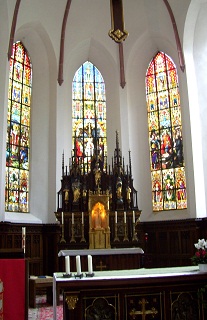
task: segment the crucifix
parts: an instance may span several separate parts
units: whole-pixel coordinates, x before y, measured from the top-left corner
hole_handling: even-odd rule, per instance
[[[107,266],[103,264],[102,260],[100,260],[100,265],[96,265],[96,269],[100,269],[98,270],[103,271],[104,268],[105,270]]]
[[[130,312],[130,317],[131,315],[132,319],[136,319],[137,314],[138,315],[142,315],[142,320],[145,320],[147,315],[149,315],[149,314],[153,316],[154,317],[157,313],[158,315],[158,312],[154,307],[150,310],[146,310],[146,304],[148,304],[148,301],[144,298],[142,298],[140,302],[139,300],[139,304],[141,305],[141,311],[137,311],[134,309],[133,308]]]
[[[128,36],[128,32],[124,29],[124,24],[123,5],[122,0],[111,0],[111,28],[109,31],[109,35],[114,41],[118,43],[119,47],[120,70],[120,84],[123,89],[125,85],[126,84],[125,80],[124,65],[123,42],[126,38]]]

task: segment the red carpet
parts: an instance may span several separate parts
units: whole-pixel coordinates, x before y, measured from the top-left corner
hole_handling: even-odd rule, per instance
[[[53,306],[46,303],[46,296],[37,296],[36,299],[37,299],[36,302],[37,307],[36,309],[32,308],[29,309],[28,318],[28,320],[53,320]],[[60,304],[61,305],[57,306],[57,320],[62,320],[63,318],[63,310],[62,301],[60,298]]]

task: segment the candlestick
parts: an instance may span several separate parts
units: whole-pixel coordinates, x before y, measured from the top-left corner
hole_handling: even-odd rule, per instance
[[[81,227],[81,238],[80,242],[86,242],[86,240],[84,236],[84,224],[82,224]]]
[[[118,235],[118,225],[119,224],[115,223],[115,234],[114,241],[120,242],[118,241],[120,241]]]
[[[62,230],[61,234],[61,238],[60,243],[66,243],[66,240],[64,238],[64,224],[61,224],[61,230]]]
[[[133,210],[133,223],[135,223],[135,212]]]
[[[88,255],[88,273],[86,273],[86,277],[93,277],[94,276],[93,269],[92,260],[92,256],[90,255]]]
[[[136,241],[137,243],[138,240],[136,230],[136,226],[135,228],[136,224],[137,223],[133,222],[133,236],[132,241]]]
[[[69,275],[70,273],[70,257],[69,256],[65,256],[65,266],[66,274]]]
[[[76,266],[77,274],[75,275],[75,279],[77,277],[82,278],[83,276],[83,274],[81,272],[81,266],[80,255],[79,255],[77,256],[76,257]]]
[[[26,245],[25,247],[26,240],[25,242],[26,236],[26,227],[22,227],[22,248],[25,255],[25,249]]]
[[[70,243],[75,243],[76,241],[74,236],[75,232],[74,223],[74,218],[72,213],[72,218],[71,233],[71,238]]]
[[[22,227],[22,236],[25,236],[26,232],[26,227]]]
[[[88,255],[88,273],[91,274],[93,273],[92,259],[92,256],[90,255]]]

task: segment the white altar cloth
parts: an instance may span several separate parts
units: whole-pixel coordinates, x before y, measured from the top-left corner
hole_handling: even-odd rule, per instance
[[[102,256],[100,255],[109,255],[128,254],[142,254],[144,253],[143,249],[139,248],[127,248],[109,249],[87,249],[69,250],[62,250],[58,253],[58,257],[65,256],[74,256],[78,255],[82,256],[89,255],[95,256],[96,255]]]

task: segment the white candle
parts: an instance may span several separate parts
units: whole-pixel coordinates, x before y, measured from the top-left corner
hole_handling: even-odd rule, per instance
[[[92,259],[92,256],[90,255],[88,255],[88,273],[91,274],[93,273]]]
[[[84,225],[84,212],[82,212],[82,225]]]
[[[81,275],[81,265],[80,256],[78,256],[80,255],[76,256],[76,265],[77,275]]]
[[[126,212],[124,212],[124,222],[126,225]]]
[[[22,236],[25,236],[26,234],[26,227],[22,227]]]
[[[70,257],[69,256],[65,256],[65,266],[66,274],[70,274]]]
[[[72,224],[74,224],[74,213],[72,213]]]
[[[117,225],[117,211],[115,211],[115,222]]]
[[[62,216],[61,221],[62,219],[62,224],[64,224],[64,213],[62,211]]]
[[[24,254],[25,252],[25,246],[26,240],[25,242],[26,238],[26,227],[22,227],[22,247]]]
[[[135,212],[133,210],[133,223],[135,223]]]

